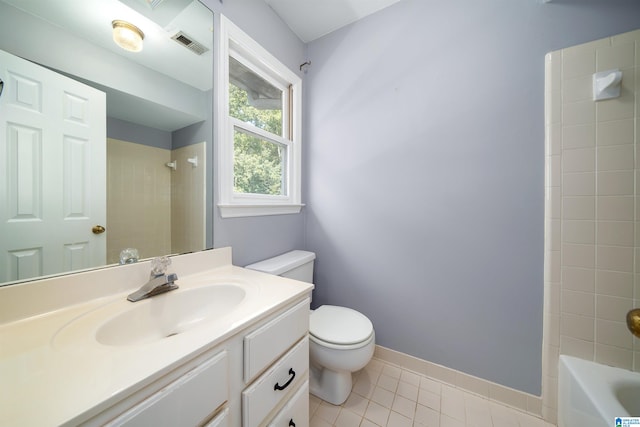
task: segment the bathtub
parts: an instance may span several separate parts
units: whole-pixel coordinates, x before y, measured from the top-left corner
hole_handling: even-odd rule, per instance
[[[558,402],[558,427],[597,427],[616,426],[615,419],[619,417],[637,417],[640,422],[640,373],[612,367],[573,357],[561,355],[559,363]]]

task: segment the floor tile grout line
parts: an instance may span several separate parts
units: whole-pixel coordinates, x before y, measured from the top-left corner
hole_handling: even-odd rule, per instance
[[[358,417],[360,426],[398,427],[389,424],[393,416],[395,420],[410,420],[409,427],[430,427],[434,424],[423,424],[418,411],[423,407],[428,413],[437,414],[436,427],[450,422],[463,427],[468,426],[506,427],[505,420],[510,419],[509,427],[552,427],[552,425],[519,409],[494,401],[483,396],[420,374],[384,361],[373,359],[371,363],[362,370],[354,374],[354,381],[352,391],[346,402],[337,407],[332,420],[322,419],[318,412],[323,404],[334,406],[311,395],[314,408],[310,412],[310,427],[328,427],[326,426],[345,427],[336,423],[341,419],[342,412],[346,410],[344,417]],[[378,402],[372,398],[383,374],[397,381],[392,391],[381,386],[380,389],[393,394],[389,404]],[[413,405],[412,418],[393,408],[398,397],[404,398]],[[482,404],[483,418],[487,422],[479,424],[469,417],[471,402],[475,405]],[[422,390],[437,397],[437,409],[420,403],[420,394]],[[400,382],[417,387],[415,400],[401,395]],[[346,407],[350,399],[358,399],[366,404],[356,412]],[[443,392],[456,404],[449,410],[450,400],[443,413]],[[371,414],[367,417],[369,408],[376,409],[375,405],[382,407],[384,415]],[[437,386],[438,392],[422,387],[423,383]],[[403,373],[405,378],[412,378],[413,384],[407,381],[402,381]],[[366,379],[366,384],[357,385]],[[362,387],[368,390],[363,394]],[[385,425],[380,425],[383,418]]]

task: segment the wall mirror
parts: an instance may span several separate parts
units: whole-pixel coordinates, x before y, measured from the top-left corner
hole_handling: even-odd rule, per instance
[[[212,141],[213,13],[197,0],[0,0],[0,124],[0,286],[40,277],[119,263],[122,249],[136,248],[141,259],[166,254],[192,252],[212,247]],[[126,51],[114,42],[113,23],[116,19],[135,25],[141,33],[142,48],[139,52]]]

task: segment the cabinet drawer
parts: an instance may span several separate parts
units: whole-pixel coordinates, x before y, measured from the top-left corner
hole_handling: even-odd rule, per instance
[[[308,332],[309,324],[309,306],[310,302],[308,298],[303,301],[248,335],[244,339],[244,379],[247,384],[258,374],[275,360]]]
[[[307,379],[291,399],[272,421],[267,425],[270,427],[309,427],[309,383]]]
[[[301,341],[242,393],[242,420],[243,427],[254,427],[259,425],[263,420],[281,401],[301,384],[308,379],[309,348],[308,337],[305,336]]]
[[[193,426],[199,425],[204,420],[228,399],[228,368],[226,351],[223,351],[185,374],[107,424],[109,426],[142,427],[156,425]]]

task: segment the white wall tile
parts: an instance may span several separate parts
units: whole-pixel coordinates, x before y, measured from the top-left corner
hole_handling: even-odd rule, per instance
[[[595,173],[572,173],[570,174],[563,174],[562,178],[563,182],[563,196],[595,196]]]
[[[610,270],[631,273],[633,272],[633,266],[634,262],[633,257],[633,248],[626,247],[606,246],[599,246],[597,248],[597,253],[596,268],[604,270]]]
[[[595,219],[595,202],[596,198],[593,196],[570,197],[565,194],[562,200],[562,218],[566,220],[588,220]],[[631,210],[633,213],[633,206]]]
[[[561,156],[557,155],[552,156],[547,156],[545,163],[545,181],[546,185],[553,187],[559,187],[561,184]]]
[[[588,75],[571,79],[567,79],[562,82],[562,98],[564,103],[587,100],[591,100],[593,94],[592,81],[592,77]]]
[[[563,80],[590,75],[596,71],[596,46],[591,45],[587,46],[582,46],[562,50],[562,76]],[[600,45],[603,46],[609,45],[608,43]]]
[[[593,293],[580,292],[568,290],[562,290],[561,301],[561,308],[563,315],[568,313],[583,316],[587,316],[591,317],[595,316],[595,294]]]
[[[632,119],[626,119],[622,120],[618,120],[603,122],[598,122],[596,130],[596,138],[598,146],[613,145],[618,145],[633,144],[635,135],[634,134],[635,121]]]
[[[562,336],[567,336],[581,340],[591,342],[593,342],[595,337],[594,324],[594,318],[592,317],[578,315],[570,313],[562,313],[562,316],[560,320],[561,334],[561,346],[563,345]]]
[[[547,218],[552,219],[560,219],[562,210],[562,202],[561,191],[560,187],[546,187],[546,192],[545,192],[547,200],[545,203],[545,209]]]
[[[562,154],[562,170],[564,173],[581,172],[590,172],[594,170],[596,165],[596,158],[595,156],[596,152],[594,148],[587,148],[581,149],[564,150]]]
[[[599,196],[613,196],[634,195],[634,171],[604,171],[597,174],[597,190]],[[579,186],[577,189],[581,189]]]
[[[598,219],[603,220],[609,220],[632,221],[634,220],[634,196],[597,196],[597,203]]]
[[[596,343],[609,345],[630,350],[632,349],[632,343],[633,335],[629,333],[625,322],[613,321],[601,319],[596,319]],[[625,312],[621,315],[624,320]]]
[[[595,282],[596,280],[595,269],[590,269],[570,267],[562,267],[562,288],[565,289],[584,292],[589,292],[593,293],[595,290]]]
[[[559,338],[560,318],[559,314],[544,313],[544,321],[548,327],[546,329],[543,338],[544,343],[543,346],[545,345],[551,349],[555,347],[559,349],[560,342]]]
[[[615,296],[625,298],[633,298],[633,273],[602,270],[596,270],[596,293],[604,295]]]
[[[640,42],[640,30],[631,31],[617,35],[611,36],[611,45],[616,46],[622,44],[624,44],[636,42]]]
[[[543,384],[544,389],[545,403],[549,402],[551,404],[550,408],[557,408],[557,394],[558,386],[557,375],[553,376],[548,376],[544,378],[544,386]],[[546,396],[549,396],[549,399],[546,399]]]
[[[545,282],[558,283],[560,282],[560,273],[561,265],[560,250],[554,251],[545,250],[544,259],[545,266],[544,277]]]
[[[547,127],[549,132],[549,148],[547,152],[550,155],[557,155],[561,154],[562,144],[562,128],[561,124],[557,123],[551,125]]]
[[[633,352],[627,349],[598,343],[595,344],[596,354],[595,361],[606,365],[618,367],[629,370],[633,368]]]
[[[564,333],[560,338],[561,343],[560,346],[560,354],[564,354],[588,360],[594,360],[595,352],[595,347],[593,339],[591,340],[584,340]],[[594,326],[591,326],[592,332],[595,330]]]
[[[565,124],[562,125],[562,145],[563,149],[570,149],[592,147],[596,145],[596,135],[595,130],[596,128],[594,123],[588,123],[588,124],[568,126]]]
[[[576,125],[583,125],[595,122],[596,106],[593,101],[590,100],[586,101],[581,101],[563,104],[562,109],[562,115],[563,125],[569,126]],[[619,106],[606,108],[604,117],[610,117],[624,114],[625,110],[621,112],[622,107]],[[626,117],[614,117],[608,119],[611,120],[623,118]]]
[[[551,88],[558,87],[557,91],[560,91],[562,78],[562,51],[558,50],[559,51],[553,51],[548,54],[550,68],[549,73],[550,78],[553,86]]]
[[[567,220],[563,222],[562,229],[562,242],[565,243],[590,244],[595,244],[595,221],[579,221]]]
[[[546,312],[554,314],[560,314],[560,283],[549,283],[545,285],[545,296]]]
[[[562,244],[562,264],[563,266],[587,268],[595,268],[595,245]]]
[[[607,245],[633,247],[634,245],[634,222],[630,221],[618,221],[614,222],[608,221],[598,221],[597,240],[597,245]]]
[[[553,90],[551,93],[551,99],[550,103],[551,109],[548,119],[548,124],[561,123],[562,119],[562,95],[560,90]]]
[[[549,226],[545,228],[545,240],[546,238],[545,247],[545,251],[559,251],[561,248],[561,235],[560,220],[552,220],[547,223]]]
[[[595,103],[591,101],[591,105],[596,105],[597,117],[598,122],[627,119],[634,117],[635,109],[635,97],[633,92],[624,91],[624,82],[623,89],[620,97],[612,99],[601,101]],[[569,117],[572,121],[571,124],[577,124],[584,123],[579,120],[585,120],[588,116],[589,112],[585,105],[580,108],[574,106],[568,111],[573,115]],[[632,74],[628,70],[626,74]]]
[[[603,47],[596,50],[596,71],[604,71],[612,69],[622,69],[634,67],[635,61],[635,43],[630,43],[616,44],[615,46]]]
[[[625,320],[626,313],[633,308],[633,302],[631,298],[626,298],[614,297],[606,295],[596,295],[596,318],[620,322]]]
[[[598,171],[608,171],[629,170],[633,170],[635,161],[634,158],[634,146],[630,144],[626,145],[622,145],[602,147],[598,147],[597,152],[597,167]]]

